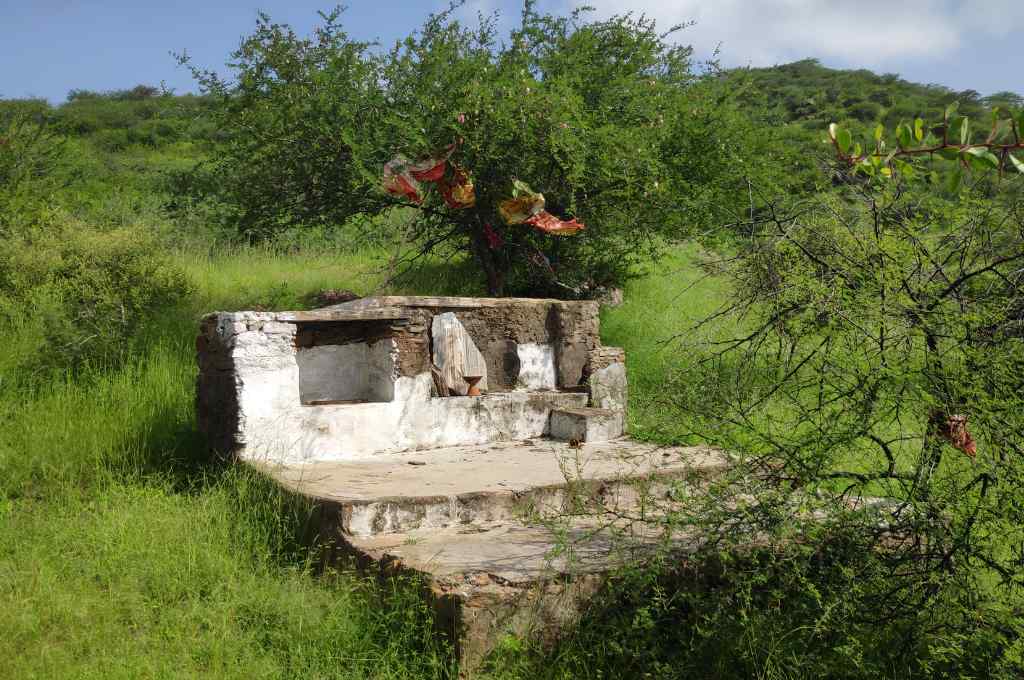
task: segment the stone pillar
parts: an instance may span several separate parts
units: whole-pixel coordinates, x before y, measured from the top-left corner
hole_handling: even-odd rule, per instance
[[[628,405],[628,389],[624,349],[612,347],[599,347],[590,351],[586,371],[586,379],[590,392],[590,407],[610,410],[616,414],[620,423],[618,436],[626,432],[626,416]]]
[[[599,345],[599,313],[598,303],[591,301],[557,303],[550,310],[554,318],[550,319],[549,326],[555,326],[555,361],[557,373],[557,384],[560,389],[571,389],[585,384],[589,353]]]

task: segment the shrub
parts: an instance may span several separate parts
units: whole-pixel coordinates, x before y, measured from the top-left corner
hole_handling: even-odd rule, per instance
[[[44,126],[18,118],[0,129],[0,320],[8,346],[18,358],[14,363],[55,368],[76,367],[88,362],[117,360],[129,349],[146,324],[175,304],[190,289],[186,277],[170,261],[153,235],[135,225],[103,230],[90,225],[54,206],[64,142]],[[3,366],[8,377],[15,366],[6,360]],[[37,340],[34,353],[25,351]]]
[[[0,99],[0,128],[15,119],[29,120],[38,123],[42,123],[52,118],[53,110],[45,99]]]
[[[887,150],[882,129],[865,152],[847,129],[833,125],[829,133],[841,162],[836,191],[762,216],[723,265],[732,299],[715,317],[735,320],[742,331],[714,343],[697,364],[679,376],[666,398],[691,415],[690,431],[736,454],[742,463],[717,489],[680,500],[680,529],[711,532],[710,552],[770,541],[798,560],[784,569],[800,577],[790,583],[762,580],[763,567],[752,573],[753,586],[778,588],[781,610],[806,602],[794,615],[804,625],[787,632],[788,620],[763,613],[764,601],[750,607],[753,628],[724,610],[722,623],[758,633],[759,649],[775,635],[787,638],[783,658],[793,677],[818,677],[850,655],[850,662],[879,663],[862,674],[876,677],[888,667],[895,677],[1021,677],[1021,586],[1024,582],[1024,522],[1021,456],[1024,451],[1024,276],[1024,205],[1020,181],[1023,120],[997,119],[987,142],[971,145],[970,124],[952,117],[952,106],[939,127],[901,124]],[[931,155],[992,173],[944,190],[937,184]],[[831,567],[818,561],[836,537],[844,547]],[[999,169],[1003,186],[991,184]]]
[[[117,361],[133,350],[145,327],[175,306],[191,290],[187,278],[162,250],[155,237],[131,227],[103,231],[93,228],[61,212],[53,212],[42,223],[0,241],[0,321],[10,328],[27,327],[16,318],[27,315],[38,315],[38,323],[31,329],[44,341],[36,356],[26,358],[34,365],[56,368],[79,367],[86,363]]]
[[[16,224],[31,221],[39,205],[38,197],[52,191],[56,180],[55,171],[63,153],[63,141],[43,124],[23,115],[17,115],[6,121],[0,120],[0,238],[8,233]]]

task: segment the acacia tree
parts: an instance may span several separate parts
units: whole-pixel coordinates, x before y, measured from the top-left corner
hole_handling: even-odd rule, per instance
[[[256,32],[245,39],[230,64],[230,78],[195,68],[201,86],[218,100],[217,121],[225,140],[211,168],[218,192],[232,204],[238,228],[250,237],[265,238],[294,226],[339,225],[357,215],[376,215],[402,205],[414,210],[407,237],[418,245],[415,255],[439,251],[472,253],[493,295],[519,289],[576,296],[621,279],[634,265],[656,254],[662,244],[700,226],[717,206],[727,204],[743,173],[733,149],[749,128],[732,107],[724,83],[695,74],[689,48],[672,44],[648,19],[626,16],[590,22],[581,10],[566,16],[543,15],[527,0],[519,26],[499,41],[495,17],[483,17],[471,28],[454,19],[451,11],[431,16],[421,29],[385,52],[352,39],[342,30],[340,10],[328,13],[312,38],[303,38],[261,16]],[[389,162],[447,158],[442,182],[473,186],[474,204],[453,207],[442,192],[423,185],[418,195],[385,192],[381,173]],[[513,196],[516,185],[544,195],[548,212],[562,220],[577,219],[586,229],[573,236],[555,236],[501,219],[499,204]]]
[[[717,268],[729,278],[731,299],[713,319],[733,317],[741,333],[711,337],[702,361],[684,372],[662,398],[688,415],[692,435],[737,453],[737,468],[705,492],[652,500],[635,521],[707,538],[697,554],[716,562],[732,560],[737,576],[719,597],[706,597],[690,607],[696,638],[754,639],[749,656],[767,648],[792,676],[1019,677],[1022,668],[1024,557],[1024,219],[1019,159],[1024,118],[1001,115],[979,140],[952,110],[930,135],[923,123],[901,125],[887,151],[883,132],[860,144],[841,128],[830,128],[843,180],[835,192],[785,206],[767,202],[740,231],[745,235]],[[966,183],[939,181],[948,170],[946,155],[968,171]],[[752,558],[752,545],[773,547]]]

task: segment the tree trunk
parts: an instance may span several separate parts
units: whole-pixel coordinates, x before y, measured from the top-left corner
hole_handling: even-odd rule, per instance
[[[485,274],[489,296],[498,297],[503,297],[507,270],[505,263],[498,257],[496,252],[490,249],[483,235],[475,231],[471,241],[473,251]]]

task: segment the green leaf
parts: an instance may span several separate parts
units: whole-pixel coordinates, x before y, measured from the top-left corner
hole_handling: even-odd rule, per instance
[[[900,123],[897,127],[896,133],[898,145],[905,150],[911,146],[912,134],[910,127],[904,123]]]
[[[966,145],[969,141],[970,135],[970,131],[969,120],[967,117],[963,117],[960,128],[961,145],[962,144]]]
[[[838,128],[836,132],[836,141],[840,152],[844,154],[848,153],[851,145],[852,139],[850,132],[844,128]]]
[[[913,179],[916,173],[914,167],[908,162],[896,159],[894,162],[897,171],[907,179]]]
[[[949,104],[945,110],[944,119],[948,122],[950,122],[953,115],[957,112],[959,105],[959,101],[955,101]]]
[[[852,155],[856,157],[860,157],[863,152],[863,148],[859,142],[854,144]]]
[[[1024,174],[1024,161],[1021,161],[1011,154],[1006,155],[1010,160],[1014,167],[1020,174]]]
[[[964,153],[969,155],[970,159],[981,168],[987,166],[993,168],[999,168],[999,159],[986,148],[982,147],[972,147],[964,150]]]
[[[881,140],[882,136],[884,132],[884,127],[882,124],[878,124],[874,131],[874,138],[876,142]]]
[[[924,121],[920,118],[916,118],[914,124],[914,137],[918,142],[922,141],[924,134]]]
[[[835,141],[837,138],[837,132],[839,128],[836,123],[831,123],[828,128],[828,134],[831,140]]]
[[[947,160],[957,160],[959,157],[959,152],[954,148],[942,148],[937,152],[939,156]]]

